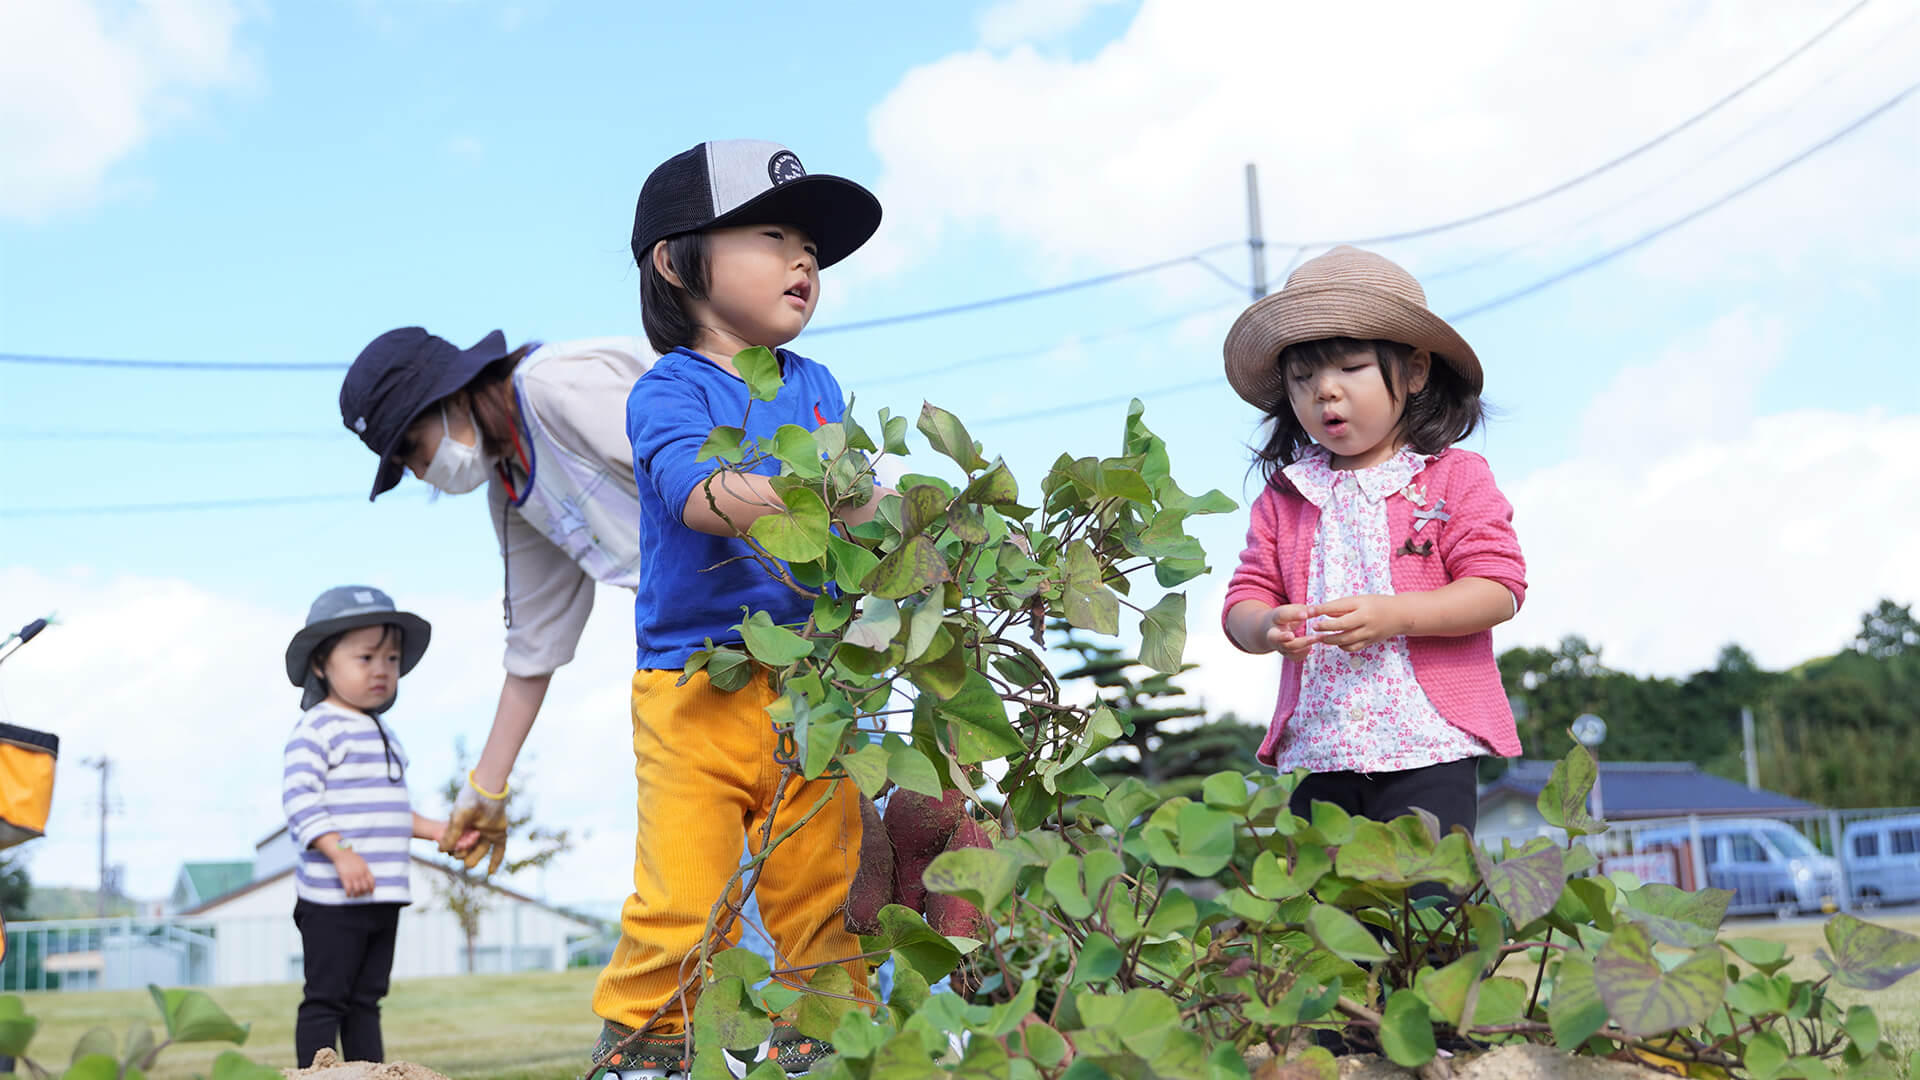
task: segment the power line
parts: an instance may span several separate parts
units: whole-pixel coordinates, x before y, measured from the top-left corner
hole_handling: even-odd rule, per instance
[[[808,333],[815,336],[834,333],[869,329],[959,314],[1076,291],[1192,263],[1203,264],[1206,256],[1239,247],[1242,241],[1230,241],[1175,258],[1042,288],[948,306],[811,329]]]
[[[1802,55],[1867,6],[1870,0],[1859,0],[1836,19],[1784,57],[1726,95],[1684,121],[1626,152],[1565,181],[1524,198],[1457,219],[1412,229],[1359,238],[1296,242],[1301,247],[1318,247],[1344,243],[1360,245],[1381,244],[1424,237],[1474,224],[1532,205],[1576,187],[1617,167],[1664,143],[1734,101]]]
[[[1836,132],[1757,177],[1682,216],[1641,234],[1633,239],[1520,289],[1501,295],[1448,317],[1451,321],[1460,321],[1508,304],[1611,261],[1703,216],[1787,171],[1813,155],[1839,141],[1899,104],[1920,89],[1920,83],[1915,83]]]
[[[1894,108],[1920,90],[1920,83],[1914,83],[1837,131],[1763,173],[1694,210],[1561,271],[1523,287],[1446,316],[1452,322],[1463,321],[1507,305],[1610,262],[1704,216],[1786,172]],[[83,507],[0,507],[0,519],[80,514],[132,513],[235,509],[358,498],[351,495],[310,495],[244,499]],[[987,427],[1093,409],[1140,398],[1168,396],[1222,383],[1225,377],[1216,376],[1160,388],[994,417],[974,422],[977,427]]]
[[[1205,257],[1239,246],[1239,241],[1231,241],[1166,260],[1041,288],[954,305],[811,329],[807,332],[812,336],[876,328],[965,313],[1077,291],[1189,264],[1198,264],[1237,289],[1245,287],[1206,262]],[[323,371],[338,372],[350,368],[349,363],[301,362],[292,363],[187,361],[101,358],[12,353],[0,353],[0,364],[159,370],[286,373]]]
[[[1598,267],[1647,244],[1733,201],[1837,142],[1898,105],[1920,89],[1917,82],[1820,141],[1742,185],[1685,214],[1559,272],[1473,306],[1444,316],[1450,323],[1463,321],[1505,306]],[[986,427],[1061,415],[1127,402],[1134,398],[1163,397],[1226,383],[1224,376],[1218,375],[1159,388],[978,420],[971,426]]]
[[[214,500],[81,506],[27,507],[8,506],[0,507],[0,518],[37,518],[62,516],[217,511],[247,509],[342,501],[364,498],[364,495],[336,494],[311,494]]]
[[[0,353],[0,364],[132,369],[286,373],[323,371],[336,372],[345,370],[351,365],[344,363],[294,362],[289,363],[259,362],[177,361],[59,356],[36,354]]]
[[[973,423],[973,427],[984,428],[1126,403],[1136,398],[1143,399],[1164,397],[1226,383],[1223,374],[1206,378],[1143,391],[1114,395],[1102,398],[989,418]]]
[[[1882,39],[1799,94],[1791,101],[1724,141],[1692,164],[1656,182],[1577,219],[1556,231],[1555,235],[1566,236],[1696,172],[1757,132],[1776,123],[1843,76],[1857,74],[1863,61],[1878,53],[1897,39],[1897,32]],[[1420,275],[1423,281],[1439,280],[1480,269],[1502,261],[1520,252],[1546,243],[1549,237],[1537,237],[1532,240],[1441,269],[1424,272]],[[1920,21],[1920,14],[1908,19],[1898,30],[1904,31]]]
[[[1132,336],[1206,314],[1242,306],[1242,302],[1237,299],[1188,309],[1132,326],[1082,336],[1063,342],[955,361],[936,367],[859,380],[855,390],[921,380],[961,370],[971,370],[1011,360],[1040,356],[1071,345],[1091,343]]]
[[[160,443],[166,444],[231,443],[296,440],[313,441],[339,438],[340,429],[329,431],[294,431],[290,430],[225,432],[106,429],[14,429],[0,428],[0,442],[38,442],[71,441]]]
[[[299,431],[291,430],[235,432],[179,431],[104,429],[0,429],[0,442],[140,442],[166,444],[213,444],[263,441],[317,441],[337,438],[340,431]],[[858,380],[855,390],[927,379],[959,370],[974,370],[1007,361],[1044,355],[1068,344],[1085,344],[1133,336],[1196,317],[1240,306],[1239,299],[1190,308],[1135,325],[1078,337],[1072,341],[957,360],[941,366]]]

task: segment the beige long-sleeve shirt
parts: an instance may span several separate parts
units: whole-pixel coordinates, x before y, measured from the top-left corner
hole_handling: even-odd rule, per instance
[[[599,338],[549,344],[543,348],[560,351],[526,374],[522,387],[530,408],[539,414],[554,440],[573,453],[606,465],[630,497],[638,498],[626,423],[626,401],[631,388],[656,357],[641,338]],[[496,475],[488,486],[489,515],[502,549],[511,622],[507,630],[504,663],[507,673],[527,677],[549,674],[572,659],[592,608],[596,581],[509,504],[505,487]]]

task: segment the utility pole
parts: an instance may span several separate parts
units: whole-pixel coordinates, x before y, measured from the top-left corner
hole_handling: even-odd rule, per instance
[[[1740,711],[1742,728],[1747,787],[1751,790],[1758,790],[1758,767],[1755,741],[1754,718],[1750,707],[1742,706]]]
[[[104,919],[109,913],[109,907],[112,878],[108,860],[108,846],[109,783],[111,768],[111,760],[103,754],[98,757],[83,759],[81,765],[97,769],[100,774],[98,851],[99,867],[99,882],[97,902],[97,914]]]
[[[1251,259],[1251,298],[1257,301],[1268,293],[1263,233],[1260,208],[1256,164],[1248,163],[1245,169],[1249,227],[1248,242]]]

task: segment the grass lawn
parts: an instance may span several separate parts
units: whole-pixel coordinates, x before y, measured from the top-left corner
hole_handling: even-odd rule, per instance
[[[568,972],[398,980],[382,1006],[387,1059],[421,1063],[460,1080],[566,1080],[581,1075],[601,1024],[589,1007],[596,969],[575,969]],[[42,1022],[31,1055],[44,1066],[62,1066],[81,1033],[103,1024],[122,1034],[132,1022],[152,1023],[158,1035],[158,1012],[147,992],[89,992],[25,994],[27,1012]],[[203,988],[237,1021],[252,1024],[251,1036],[241,1050],[255,1061],[282,1067],[294,1064],[293,1024],[302,989],[298,984]],[[164,1050],[153,1075],[158,1080],[182,1080],[205,1072],[227,1044],[193,1044]]]
[[[588,1006],[596,970],[581,969],[560,973],[397,980],[383,1008],[387,1059],[418,1062],[460,1080],[568,1080],[581,1074],[600,1025]],[[61,1064],[83,1031],[103,1023],[122,1033],[131,1022],[157,1022],[157,1012],[146,992],[26,994],[27,1011],[41,1020],[36,1059],[47,1065]],[[281,1067],[293,1063],[293,1022],[301,987],[286,985],[212,988],[211,996],[237,1020],[252,1023],[252,1036],[242,1050],[255,1060]],[[1920,974],[1876,995],[1838,988],[1833,995],[1841,1005],[1871,1004],[1888,1039],[1901,1050],[1902,1060],[1920,1048]],[[1784,941],[1795,960],[1787,969],[1795,978],[1819,978],[1824,972],[1811,957],[1824,943],[1821,919],[1787,923],[1753,920],[1728,924],[1726,935]],[[156,1080],[180,1080],[206,1071],[224,1043],[168,1049],[154,1074]],[[1870,921],[1920,935],[1920,914],[1878,915]]]

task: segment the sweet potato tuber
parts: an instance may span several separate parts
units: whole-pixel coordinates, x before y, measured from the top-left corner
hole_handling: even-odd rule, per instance
[[[921,912],[926,912],[927,895],[922,876],[927,866],[938,853],[945,849],[949,838],[966,814],[966,797],[957,790],[947,791],[941,800],[934,800],[911,790],[899,789],[890,796],[885,816],[885,827],[892,844],[894,859],[894,901]]]
[[[986,922],[984,916],[976,906],[966,900],[950,895],[933,893],[926,897],[926,914],[929,927],[941,934],[981,938],[985,936]],[[969,817],[962,820],[954,830],[945,847],[944,851],[955,851],[970,848],[990,848],[992,844],[985,829],[976,821]]]
[[[862,831],[859,866],[850,887],[844,914],[845,929],[854,934],[878,934],[881,930],[877,917],[882,907],[895,901],[894,888],[895,860],[894,849],[877,807],[871,800],[861,797],[860,804]]]

